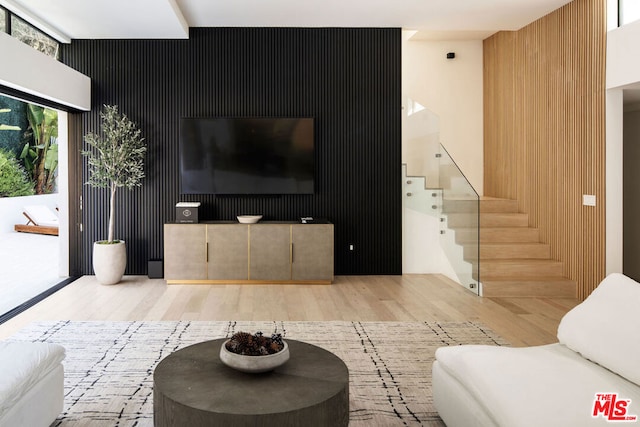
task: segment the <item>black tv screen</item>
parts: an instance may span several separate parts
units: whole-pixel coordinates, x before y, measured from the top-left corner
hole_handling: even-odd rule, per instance
[[[180,160],[181,194],[312,194],[314,190],[314,118],[280,118],[217,117],[213,118],[181,118],[179,150]]]

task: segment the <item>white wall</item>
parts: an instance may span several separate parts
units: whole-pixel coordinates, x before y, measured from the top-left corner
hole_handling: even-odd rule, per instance
[[[622,160],[623,140],[623,103],[624,89],[640,85],[640,20],[608,31],[607,36],[606,85],[607,92],[606,99],[606,267],[606,273],[623,272],[622,258],[623,250],[623,208],[622,179],[623,164]]]
[[[605,191],[606,197],[605,216],[606,220],[605,227],[605,273],[608,274],[616,272],[623,273],[623,91],[619,89],[611,89],[606,91],[606,117],[605,121],[606,131],[605,164]]]
[[[607,36],[607,56],[606,83],[607,89],[618,88],[633,84],[637,84],[640,80],[640,20],[618,28],[608,31]]]
[[[623,273],[636,280],[640,280],[640,233],[640,195],[640,170],[637,166],[640,159],[640,105],[625,105],[624,117],[623,146],[623,195],[624,199],[623,208]]]
[[[483,49],[481,40],[431,41],[419,41],[405,40],[403,44],[402,61],[402,78],[403,94],[423,105],[439,117],[440,127],[440,140],[478,193],[483,195]],[[446,59],[447,52],[455,52],[455,59]]]
[[[5,33],[0,32],[0,51],[2,55],[2,64],[0,68],[0,84],[49,100],[81,110],[89,111],[91,107],[91,83],[90,78],[27,45]]]
[[[412,41],[405,38],[403,42],[402,63],[403,95],[422,105],[437,115],[440,131],[440,141],[450,153],[480,196],[483,190],[483,96],[482,41]],[[440,246],[440,226],[438,219],[405,207],[403,211],[403,273],[441,273],[457,281],[456,275]],[[411,162],[430,163],[423,159],[403,134],[403,163],[407,163],[409,175],[416,169],[411,166]],[[434,120],[428,120],[424,133],[412,128],[411,133],[430,136],[432,131],[428,129]],[[446,59],[447,52],[455,52],[455,59]],[[405,110],[408,106],[405,98],[403,102]],[[407,132],[405,119],[403,132]]]
[[[455,271],[449,262],[439,244],[440,234],[440,223],[439,218],[405,207],[403,209],[403,225],[408,232],[403,240],[403,274],[426,274],[435,273],[442,274],[457,282],[459,281]],[[409,234],[411,238],[407,238]]]

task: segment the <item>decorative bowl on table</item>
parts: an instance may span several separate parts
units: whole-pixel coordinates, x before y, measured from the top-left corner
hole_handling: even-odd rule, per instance
[[[261,218],[262,220],[262,215],[238,215],[237,218],[239,223],[243,223],[250,224],[257,223]]]
[[[275,334],[270,338],[263,337],[261,333],[257,333],[253,335],[243,332],[235,333],[231,339],[227,340],[221,345],[220,354],[220,360],[226,365],[236,370],[247,373],[260,373],[270,371],[282,365],[288,361],[290,356],[287,342],[282,340],[279,334]],[[249,344],[242,340],[248,337],[251,340]],[[237,336],[240,336],[240,341],[236,340]],[[259,340],[260,344],[255,343]]]

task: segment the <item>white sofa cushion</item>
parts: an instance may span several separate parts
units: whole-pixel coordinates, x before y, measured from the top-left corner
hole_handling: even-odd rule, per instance
[[[58,367],[65,357],[65,348],[56,344],[37,342],[9,342],[0,342],[0,416],[10,409],[24,395],[51,371]]]
[[[35,224],[39,226],[59,227],[59,220],[57,215],[50,209],[44,205],[27,205],[23,207],[24,211]]]
[[[560,323],[557,336],[560,343],[579,353],[584,357],[622,376],[640,386],[640,340],[637,336],[640,316],[640,283],[620,274],[615,273],[606,277],[585,301],[574,308],[563,317]]]
[[[475,425],[494,425],[514,427],[531,427],[550,426],[579,427],[610,424],[602,416],[592,417],[596,393],[618,393],[620,399],[631,399],[627,415],[640,415],[640,389],[632,383],[600,366],[588,361],[561,344],[552,344],[544,346],[517,348],[471,345],[438,348],[436,352],[436,366],[447,374],[451,380],[457,382],[477,404],[477,412],[485,415],[490,419],[477,417]],[[467,411],[464,399],[450,403],[463,411]],[[441,392],[434,383],[434,396]],[[449,399],[458,399],[458,396],[448,396]]]

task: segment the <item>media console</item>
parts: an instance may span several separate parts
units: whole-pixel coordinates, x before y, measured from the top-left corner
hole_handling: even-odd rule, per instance
[[[164,277],[168,284],[257,283],[296,283],[331,284],[334,276],[334,225],[329,223],[302,224],[291,222],[267,221],[254,224],[242,224],[231,221],[217,221],[195,224],[164,224]]]

